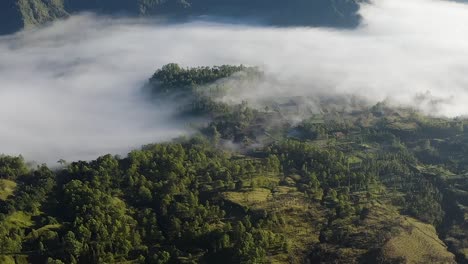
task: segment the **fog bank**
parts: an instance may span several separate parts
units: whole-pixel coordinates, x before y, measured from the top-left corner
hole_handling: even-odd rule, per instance
[[[237,92],[229,95],[231,100],[256,100],[260,98],[281,96],[352,95],[374,102],[385,100],[398,104],[417,107],[431,114],[455,116],[468,114],[468,29],[468,7],[464,4],[439,0],[376,0],[371,4],[362,6],[363,24],[355,30],[337,30],[321,28],[279,28],[195,22],[177,25],[167,25],[154,20],[143,20],[101,17],[85,14],[72,17],[45,27],[0,38],[0,154],[22,154],[28,159],[52,163],[61,158],[68,160],[89,159],[106,153],[121,154],[147,143],[163,141],[188,132],[187,125],[172,118],[175,107],[169,102],[153,104],[145,100],[140,92],[141,87],[156,69],[167,63],[176,62],[185,66],[240,64],[260,66],[269,78],[263,84],[238,88]]]

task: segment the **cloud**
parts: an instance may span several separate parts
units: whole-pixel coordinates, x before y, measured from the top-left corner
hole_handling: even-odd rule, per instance
[[[24,154],[25,158],[52,163],[62,157],[68,160],[88,159],[107,153],[121,154],[142,144],[169,139],[187,131],[183,122],[175,122],[170,114],[175,110],[170,103],[151,104],[142,97],[139,89],[157,68],[167,63],[176,62],[186,66],[233,64],[258,65],[265,71],[268,81],[247,89],[240,88],[235,98],[250,100],[279,96],[357,96],[372,102],[385,100],[409,106],[418,106],[423,110],[433,114],[455,116],[468,114],[468,29],[468,8],[465,4],[436,0],[376,0],[371,4],[364,4],[361,9],[362,25],[352,30],[343,30],[319,28],[279,28],[197,22],[175,25],[170,25],[155,21],[102,17],[86,14],[72,17],[45,27],[0,38],[0,152],[8,154]]]

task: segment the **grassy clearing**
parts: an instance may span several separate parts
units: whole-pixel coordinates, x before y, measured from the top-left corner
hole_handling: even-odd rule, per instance
[[[277,175],[270,175],[266,176],[262,175],[261,176],[257,176],[252,180],[254,184],[254,186],[261,187],[269,189],[273,189],[274,187],[278,186],[280,179]]]
[[[6,200],[8,197],[12,195],[15,189],[17,184],[13,181],[4,179],[0,179],[0,200]]]
[[[5,219],[5,223],[11,226],[14,226],[22,228],[26,228],[30,227],[34,225],[30,215],[27,214],[21,211],[17,212],[15,212],[10,215]]]
[[[405,260],[405,263],[454,263],[454,256],[447,249],[444,243],[439,239],[433,226],[422,223],[412,218],[400,215],[397,207],[393,206],[385,199],[379,199],[370,203],[363,197],[361,205],[369,208],[369,213],[360,221],[358,217],[333,221],[336,230],[345,228],[349,234],[344,245],[350,245],[335,249],[339,254],[347,259],[358,261],[370,248],[383,246],[382,257],[387,260]],[[327,210],[293,187],[289,186],[277,186],[271,191],[265,188],[248,189],[238,192],[227,192],[223,194],[224,199],[253,210],[262,209],[269,213],[274,213],[281,218],[280,224],[269,231],[286,236],[291,247],[289,253],[272,250],[268,253],[270,263],[303,263],[303,257],[310,253],[313,247],[319,244],[320,228],[327,224],[326,215]],[[379,197],[387,191],[380,185],[376,185],[369,189],[373,195]],[[358,220],[358,224],[352,223]]]
[[[362,163],[362,159],[356,156],[352,156],[348,158],[348,163],[351,164],[357,164]]]
[[[255,189],[249,191],[235,192],[227,192],[223,193],[223,197],[227,200],[240,205],[244,207],[252,207],[261,206],[261,204],[267,201],[271,196],[271,191],[267,189],[263,188],[253,188]]]
[[[5,264],[16,264],[16,263],[13,257],[9,256],[1,256],[0,254],[0,263]]]
[[[288,240],[291,246],[291,254],[278,254],[270,256],[271,263],[303,263],[303,257],[310,252],[312,246],[319,242],[319,231],[318,226],[326,222],[323,215],[323,211],[319,211],[316,207],[310,207],[306,204],[300,205],[300,201],[298,201],[289,209],[287,205],[277,208],[279,215],[283,216],[284,224],[271,231],[283,235],[288,238]]]
[[[309,253],[313,245],[319,241],[319,226],[326,222],[323,208],[318,208],[320,205],[312,203],[310,199],[300,192],[294,187],[278,186],[272,192],[268,189],[258,188],[249,191],[235,192],[227,192],[223,194],[224,198],[229,201],[252,209],[263,209],[270,213],[274,213],[282,218],[282,224],[271,230],[273,233],[283,235],[288,239],[291,249],[289,254],[273,251],[268,253],[270,263],[302,263],[303,257]]]
[[[297,192],[297,188],[293,187],[285,186],[277,186],[274,190],[274,194],[277,195],[284,195],[289,193],[293,193]]]
[[[416,131],[419,127],[417,123],[413,122],[406,122],[396,121],[388,125],[388,128],[397,130],[406,131]]]
[[[40,236],[41,236],[47,232],[50,231],[54,231],[59,229],[63,226],[60,224],[49,224],[51,225],[46,225],[40,228],[36,229],[35,230],[35,235]],[[30,240],[30,239],[34,240],[33,234],[31,231],[25,238],[25,240]]]
[[[464,248],[459,251],[459,252],[464,255],[465,258],[468,258],[468,248]]]
[[[413,218],[408,217],[404,217],[401,226],[402,230],[399,234],[388,241],[383,248],[383,251],[386,257],[392,259],[404,259],[406,263],[456,263],[454,259],[454,255],[448,251],[446,246],[438,237],[435,228],[431,225],[423,223]]]

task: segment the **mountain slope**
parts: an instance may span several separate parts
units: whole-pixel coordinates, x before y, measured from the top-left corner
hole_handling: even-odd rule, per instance
[[[25,27],[28,27],[32,25],[42,24],[67,15],[67,13],[64,9],[63,0],[19,0],[17,2],[22,18]]]
[[[67,13],[64,9],[63,2],[62,0],[3,0],[0,4],[0,34],[6,34],[13,33],[19,30],[35,25],[42,24],[67,15]]]
[[[0,34],[7,34],[15,32],[23,28],[48,22],[58,18],[64,17],[68,14],[86,11],[95,12],[99,14],[121,14],[133,16],[145,16],[164,15],[176,19],[189,19],[202,16],[223,17],[234,19],[251,19],[258,20],[265,24],[270,24],[278,26],[289,26],[293,25],[308,26],[329,26],[352,27],[358,24],[360,18],[356,13],[359,7],[357,0],[302,0],[280,1],[256,0],[113,0],[4,0],[0,5]]]

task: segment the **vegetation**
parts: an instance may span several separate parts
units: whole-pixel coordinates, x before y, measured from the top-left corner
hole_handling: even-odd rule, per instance
[[[248,0],[138,0],[1,0],[0,5],[0,34],[9,34],[26,27],[45,23],[56,19],[65,17],[76,12],[91,11],[107,14],[120,14],[149,16],[154,15],[164,15],[179,19],[185,19],[205,15],[218,17],[255,18],[276,25],[318,25],[352,27],[358,24],[359,18],[356,12],[359,6],[355,1],[341,0],[316,0],[312,1],[304,0],[282,1]]]
[[[2,200],[6,200],[9,196],[13,194],[15,187],[16,189],[16,184],[15,182],[10,180],[0,179],[0,199]]]
[[[67,13],[64,8],[63,0],[2,0],[0,3],[0,35],[13,33],[21,29],[30,27],[34,25],[43,24],[58,18],[66,17]]]
[[[156,97],[168,99],[179,97],[181,114],[209,118],[209,123],[202,123],[199,133],[189,138],[181,138],[169,143],[151,144],[130,152],[125,158],[106,155],[91,161],[76,161],[52,170],[45,165],[29,168],[21,157],[0,156],[0,238],[0,261],[10,263],[304,263],[450,263],[466,261],[468,234],[465,224],[468,213],[466,177],[468,137],[465,120],[442,119],[426,117],[408,109],[395,109],[382,104],[371,107],[364,106],[353,112],[340,112],[325,104],[321,113],[303,111],[302,101],[293,98],[287,103],[273,101],[260,105],[226,103],[221,98],[237,87],[224,79],[234,75],[238,78],[262,78],[262,73],[256,68],[234,66],[183,68],[175,64],[170,64],[155,72],[145,88]],[[302,122],[290,122],[289,116],[300,113],[304,117]]]

